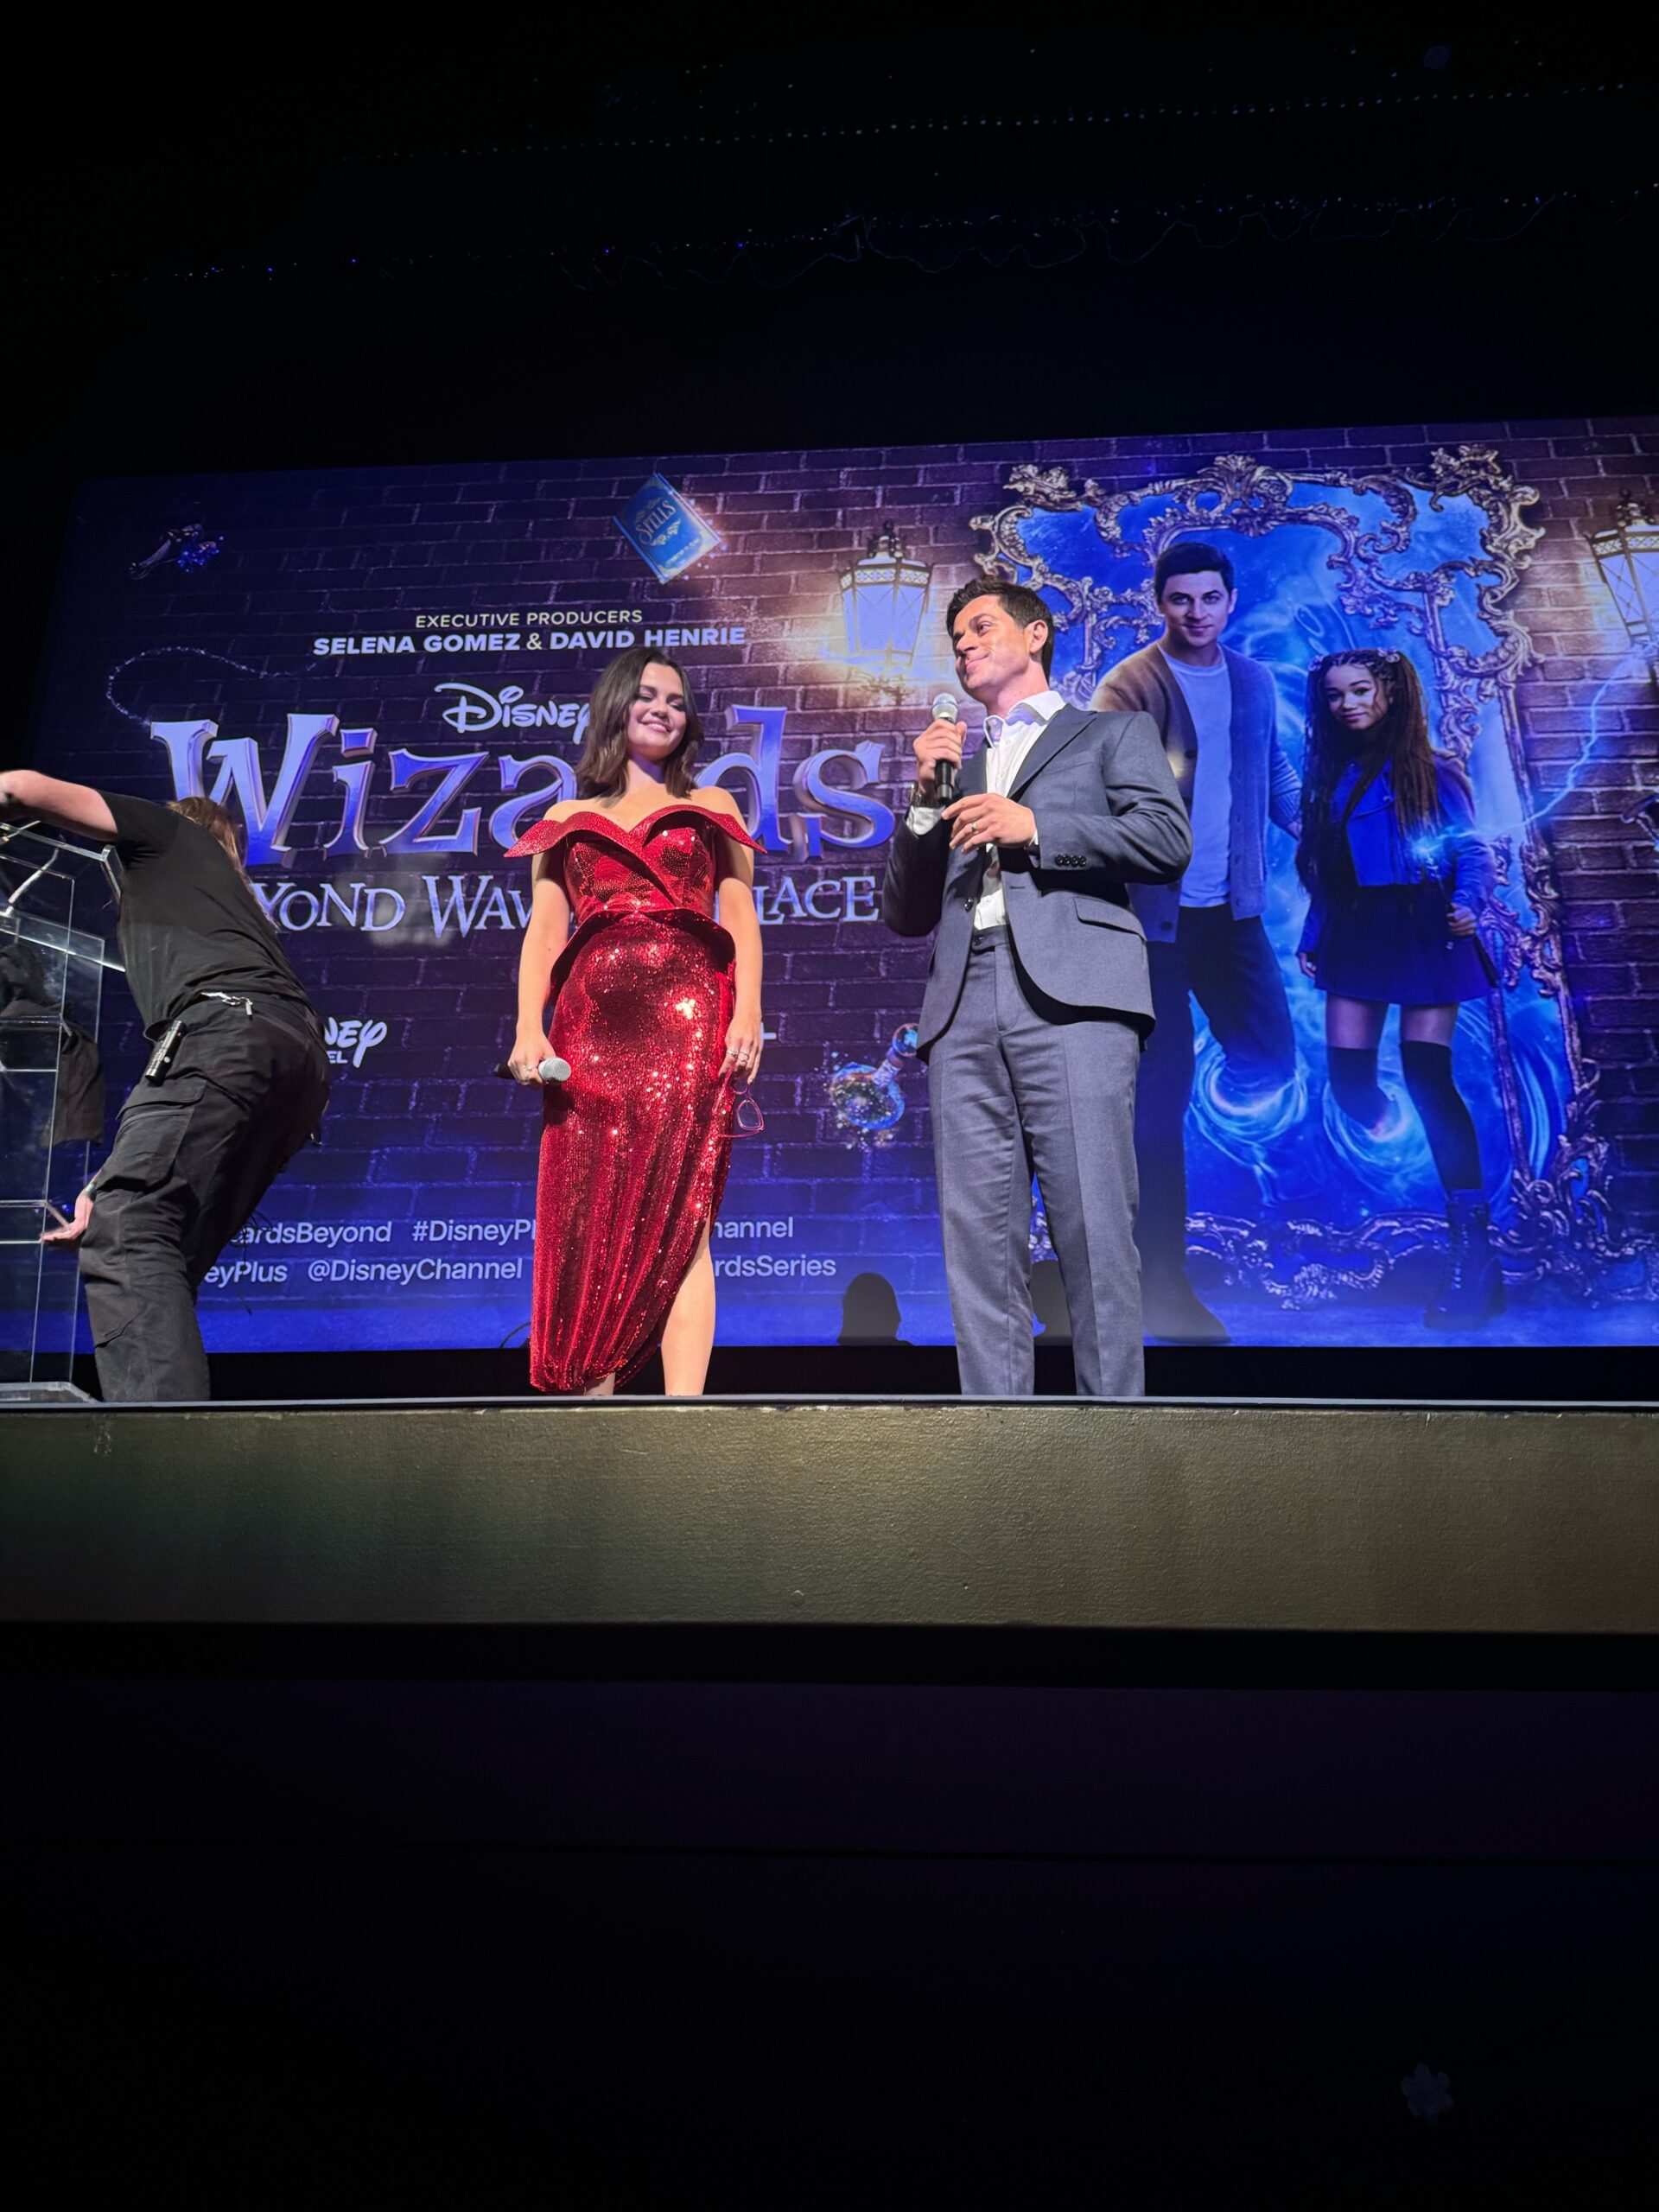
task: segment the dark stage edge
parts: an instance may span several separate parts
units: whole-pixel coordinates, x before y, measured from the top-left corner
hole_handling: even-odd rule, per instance
[[[1141,1637],[1643,1639],[1659,1631],[1659,1463],[1653,1407],[1254,1402],[710,1398],[699,1401],[357,1402],[12,1409],[0,1421],[0,1624],[13,1630],[100,1624],[152,1629],[816,1631]]]

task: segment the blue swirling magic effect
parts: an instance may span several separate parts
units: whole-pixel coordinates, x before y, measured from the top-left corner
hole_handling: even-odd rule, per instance
[[[1300,1059],[1287,1084],[1268,1090],[1244,1090],[1230,1081],[1224,1052],[1205,1027],[1196,1039],[1196,1067],[1189,1111],[1192,1126],[1216,1149],[1254,1175],[1264,1198],[1273,1196],[1280,1143],[1305,1119],[1308,1106],[1307,1070]]]
[[[1422,1202],[1431,1203],[1437,1188],[1429,1149],[1420,1122],[1398,1078],[1379,1084],[1387,1105],[1379,1123],[1370,1128],[1342,1110],[1328,1085],[1321,1095],[1321,1121],[1324,1137],[1358,1183],[1380,1204],[1395,1200],[1408,1189]]]

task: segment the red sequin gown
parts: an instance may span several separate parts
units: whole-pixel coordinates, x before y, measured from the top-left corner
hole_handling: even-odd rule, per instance
[[[552,969],[550,1041],[572,1070],[568,1082],[546,1088],[538,1180],[530,1353],[532,1384],[550,1392],[579,1393],[613,1373],[624,1382],[656,1349],[703,1230],[715,1217],[728,1173],[735,1094],[718,1076],[734,1002],[733,941],[715,919],[715,890],[727,868],[723,840],[764,850],[727,817],[686,802],[663,806],[630,827],[593,810],[536,824],[510,849],[509,857],[546,853],[570,903],[574,928]]]

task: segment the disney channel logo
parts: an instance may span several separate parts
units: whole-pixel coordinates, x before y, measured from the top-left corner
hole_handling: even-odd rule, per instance
[[[360,1070],[365,1053],[385,1040],[389,1032],[385,1021],[363,1018],[350,1018],[340,1021],[331,1016],[325,1022],[324,1040],[329,1061],[335,1065],[346,1065]]]

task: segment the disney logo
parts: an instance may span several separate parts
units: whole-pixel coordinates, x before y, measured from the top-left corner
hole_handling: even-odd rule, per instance
[[[388,1036],[387,1024],[382,1020],[353,1018],[341,1021],[331,1016],[326,1021],[324,1037],[329,1061],[337,1066],[345,1065],[349,1052],[351,1065],[359,1069],[365,1053]]]
[[[585,729],[588,717],[588,703],[576,701],[534,702],[525,699],[522,686],[507,685],[496,694],[467,683],[450,682],[435,686],[436,692],[455,694],[454,703],[442,710],[442,720],[461,733],[470,734],[498,728],[556,728],[571,731],[579,736]]]

